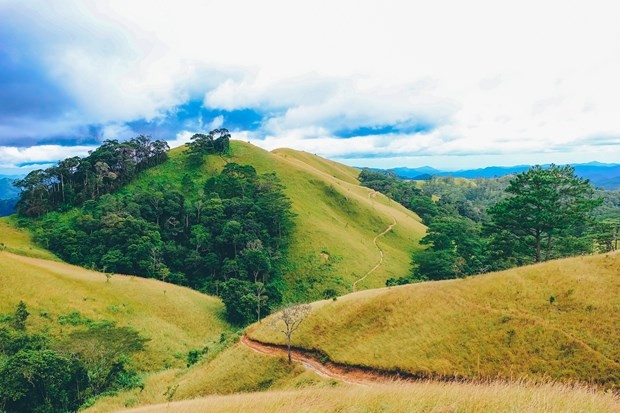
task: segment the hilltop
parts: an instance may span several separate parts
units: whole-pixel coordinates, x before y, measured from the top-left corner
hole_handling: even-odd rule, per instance
[[[302,325],[294,340],[295,346],[315,352],[336,363],[402,373],[416,377],[507,378],[534,377],[602,384],[613,387],[620,386],[619,331],[617,327],[620,306],[620,253],[564,259],[501,272],[462,279],[425,283],[353,293],[333,301],[314,302],[312,314]],[[247,328],[250,338],[269,343],[283,343],[283,335],[279,335],[265,323]]]

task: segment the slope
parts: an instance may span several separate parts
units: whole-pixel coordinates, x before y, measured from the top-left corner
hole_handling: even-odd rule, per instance
[[[369,412],[398,413],[402,412],[415,413],[440,412],[483,413],[491,412],[500,413],[525,412],[534,413],[568,413],[573,412],[608,413],[620,411],[620,403],[612,394],[594,393],[586,389],[557,385],[532,386],[521,384],[495,383],[491,384],[447,383],[429,383],[376,385],[367,387],[345,386],[329,389],[310,389],[234,395],[230,396],[216,395],[205,398],[143,407],[125,411],[135,413],[165,412],[176,413],[207,412],[212,413],[246,412],[265,413],[322,413],[341,412],[346,413]]]
[[[142,371],[158,370],[164,367],[184,365],[189,349],[202,347],[206,342],[218,340],[223,332],[229,331],[230,327],[223,320],[223,306],[219,299],[201,294],[195,291],[154,280],[115,274],[108,280],[104,274],[59,262],[32,257],[41,256],[45,257],[45,251],[31,245],[28,235],[13,228],[4,219],[0,224],[0,243],[6,244],[6,250],[0,252],[0,313],[12,313],[20,299],[25,302],[31,315],[28,320],[28,328],[34,331],[46,330],[48,334],[56,336],[65,335],[70,331],[71,325],[59,323],[59,318],[70,317],[78,321],[111,321],[120,326],[131,326],[149,340],[145,351],[137,356],[136,361]],[[23,252],[31,256],[16,255],[8,251]]]
[[[415,214],[380,194],[360,186],[357,178],[358,170],[303,152],[287,149],[281,149],[268,152],[245,142],[231,141],[231,157],[221,158],[215,155],[209,155],[200,170],[188,169],[182,147],[170,151],[170,160],[147,171],[122,191],[132,191],[138,188],[147,189],[157,185],[167,185],[184,192],[189,199],[197,193],[206,179],[222,169],[226,162],[252,165],[259,173],[275,172],[285,187],[285,191],[292,201],[296,224],[290,249],[290,267],[284,277],[287,285],[285,300],[308,299],[320,299],[328,288],[342,293],[351,291],[354,282],[365,274],[379,262],[382,256],[372,240],[396,220],[394,228],[377,241],[384,255],[381,266],[356,287],[361,288],[383,287],[387,278],[406,274],[409,270],[411,253],[418,247],[418,241],[424,234],[425,228]],[[183,187],[182,181],[185,174],[192,174],[196,184],[189,190]]]
[[[419,377],[506,378],[533,377],[604,384],[613,387],[620,386],[620,276],[620,253],[565,259],[481,276],[360,292],[341,297],[336,301],[315,302],[311,316],[304,322],[294,338],[294,345],[316,352],[337,363],[364,367]],[[248,328],[249,337],[263,342],[283,344],[283,339],[270,326],[269,321]]]

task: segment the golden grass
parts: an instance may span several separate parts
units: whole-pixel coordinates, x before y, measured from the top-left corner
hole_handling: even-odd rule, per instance
[[[85,410],[89,413],[99,413],[117,411],[129,406],[137,406],[189,399],[215,394],[228,394],[258,391],[270,389],[295,389],[308,387],[329,385],[328,381],[311,372],[307,372],[298,364],[289,365],[284,358],[272,357],[259,354],[237,343],[209,362],[202,362],[187,369],[168,370],[148,376],[145,381],[144,389],[136,389],[124,392],[114,396],[101,398],[92,408]]]
[[[354,281],[360,278],[379,261],[379,253],[372,241],[376,235],[382,232],[396,219],[397,224],[393,231],[378,241],[385,252],[383,264],[357,288],[383,287],[388,277],[405,275],[409,271],[411,254],[418,246],[417,241],[425,234],[425,228],[417,215],[382,195],[361,186],[357,180],[358,170],[303,152],[283,148],[270,153],[242,142],[233,142],[233,161],[253,164],[259,172],[276,172],[286,187],[286,193],[292,199],[297,224],[291,248],[292,261],[301,262],[310,255],[317,256],[324,250],[333,262],[333,277],[342,282],[341,289],[345,291],[350,290]],[[301,267],[299,272],[289,274],[288,282],[293,287],[305,269]],[[324,274],[310,274],[318,279],[317,283],[322,287]]]
[[[477,378],[510,378],[531,377],[605,384],[612,387],[620,385],[620,253],[566,259],[475,277],[359,292],[330,301],[315,303],[313,312],[293,338],[294,345],[323,352],[336,362],[387,370],[399,370],[414,375]],[[248,336],[259,341],[283,344],[284,337],[273,329],[268,321],[248,328]],[[550,303],[551,295],[556,301]]]
[[[213,396],[201,399],[143,407],[126,411],[134,413],[164,412],[179,413],[207,412],[211,413],[226,412],[281,413],[285,412],[308,413],[336,412],[349,413],[374,412],[391,413],[486,413],[490,412],[501,413],[567,413],[572,412],[611,413],[620,411],[618,399],[609,394],[595,393],[583,388],[573,388],[561,385],[544,385],[536,386],[521,384],[505,384],[499,383],[481,384],[436,383],[435,382],[408,384],[397,383],[385,385],[361,386],[345,386],[333,389],[314,389],[246,394],[229,396]]]
[[[66,334],[69,327],[57,324],[57,318],[78,310],[82,316],[95,320],[107,320],[115,322],[122,326],[131,326],[150,340],[145,351],[135,358],[141,370],[154,370],[169,366],[184,366],[187,352],[193,348],[200,348],[208,341],[218,339],[221,333],[231,328],[223,321],[224,307],[220,300],[189,289],[164,283],[156,280],[114,274],[108,283],[104,274],[59,262],[50,261],[16,255],[5,251],[0,253],[0,313],[12,313],[20,299],[25,302],[31,315],[27,323],[28,329],[37,330],[49,328],[49,333],[55,335]]]
[[[54,254],[38,246],[33,242],[31,234],[26,231],[26,230],[18,228],[14,216],[0,218],[0,244],[4,245],[4,250],[20,255],[51,260],[59,260]]]

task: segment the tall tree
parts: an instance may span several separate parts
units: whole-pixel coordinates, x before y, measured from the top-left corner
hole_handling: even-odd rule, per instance
[[[517,175],[510,183],[506,191],[510,196],[506,199],[497,203],[489,210],[498,233],[509,234],[515,243],[524,248],[529,256],[535,263],[558,256],[556,246],[557,240],[576,235],[587,226],[590,214],[594,208],[601,204],[602,200],[593,198],[593,190],[588,180],[575,176],[573,167],[552,165],[548,168],[535,166]],[[564,251],[561,255],[570,255],[570,251]]]

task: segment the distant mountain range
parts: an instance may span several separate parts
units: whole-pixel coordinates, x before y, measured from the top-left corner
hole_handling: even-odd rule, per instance
[[[416,168],[400,167],[389,169],[402,178],[419,180],[428,179],[433,176],[448,176],[468,178],[493,178],[523,172],[531,167],[528,165],[518,165],[506,167],[494,166],[484,168],[453,171],[443,171],[427,166]],[[620,189],[620,164],[608,164],[595,162],[580,164],[574,164],[576,174],[581,177],[589,179],[594,186],[611,190]]]
[[[0,176],[0,199],[6,199],[17,198],[19,194],[19,190],[13,186],[14,178],[10,177]]]
[[[12,214],[14,210],[17,199],[19,195],[19,190],[12,185],[16,177],[0,176],[0,217]]]

